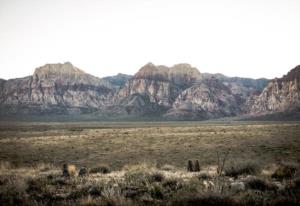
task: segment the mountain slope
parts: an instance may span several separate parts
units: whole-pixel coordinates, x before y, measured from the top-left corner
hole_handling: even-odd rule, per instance
[[[124,86],[127,81],[133,77],[132,75],[123,74],[121,73],[116,74],[118,75],[105,77],[103,79],[109,82],[112,86],[116,88],[120,88]]]
[[[23,78],[9,80],[4,83],[0,101],[1,105],[1,113],[28,113],[32,114],[49,113],[79,113],[96,109],[104,105],[112,91],[112,86],[106,81],[85,73],[68,62],[63,64],[47,64],[36,69],[33,75]]]
[[[203,73],[203,77],[204,79],[215,78],[222,82],[225,85],[230,89],[233,94],[240,98],[240,99],[243,103],[247,100],[249,96],[260,93],[268,83],[269,80],[264,78],[256,79],[247,78],[235,77],[228,77],[222,74],[215,74]]]
[[[240,113],[240,110],[236,96],[232,93],[228,87],[223,84],[218,80],[214,78],[209,79],[205,79],[200,83],[189,88],[183,91],[176,99],[171,110],[170,109],[165,116],[169,118],[182,119],[195,119],[200,120],[214,118],[230,116],[234,116]]]
[[[18,118],[20,114],[25,114],[38,116],[42,114],[57,114],[71,115],[85,114],[85,117],[92,117],[96,119],[138,119],[201,120],[244,115],[256,117],[268,114],[268,118],[276,117],[276,118],[293,116],[294,119],[299,117],[300,106],[300,65],[295,68],[282,78],[272,80],[231,77],[227,77],[221,74],[213,74],[201,73],[195,68],[188,64],[178,64],[171,67],[149,63],[144,66],[133,76],[121,74],[101,79],[86,73],[68,62],[62,64],[47,64],[36,69],[33,75],[21,78],[6,80],[0,79],[0,117],[12,115]]]
[[[200,73],[197,69],[192,67],[188,64],[179,64],[172,67],[160,66],[156,66],[152,63],[148,63],[139,70],[134,76],[134,77],[127,81],[123,88],[116,95],[117,99],[121,99],[126,98],[137,93],[143,93],[148,95],[150,99],[150,102],[166,107],[171,107],[175,99],[182,90],[188,87],[193,85],[196,81],[200,79]]]
[[[281,112],[289,112],[294,110],[298,110],[300,107],[300,66],[298,66],[293,69],[286,75],[281,78],[277,78],[269,82],[260,95],[254,96],[250,99],[248,103],[249,107],[249,112],[253,114],[261,114]]]

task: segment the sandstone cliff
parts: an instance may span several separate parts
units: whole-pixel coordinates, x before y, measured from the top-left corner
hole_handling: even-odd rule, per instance
[[[269,83],[264,89],[260,95],[256,96],[252,96],[247,103],[249,108],[249,112],[253,114],[260,114],[280,112],[289,112],[300,108],[300,66],[298,66],[293,69],[286,75],[281,78],[277,78],[269,82]]]
[[[188,64],[179,64],[172,67],[160,66],[156,66],[152,63],[148,63],[139,70],[134,76],[134,77],[127,81],[123,88],[120,90],[116,96],[117,99],[122,99],[138,93],[142,93],[148,96],[151,102],[167,108],[172,106],[175,99],[181,91],[193,85],[197,81],[201,78],[200,72],[195,68]]]
[[[184,119],[199,119],[197,120],[239,115],[241,111],[238,104],[238,100],[235,95],[231,92],[229,88],[223,84],[218,80],[214,78],[209,79],[205,79],[200,83],[189,88],[180,93],[176,99],[171,110],[169,110],[165,116],[169,118]]]
[[[121,74],[101,79],[86,73],[67,62],[63,64],[47,64],[36,69],[33,75],[22,78],[6,80],[0,79],[0,116],[27,114],[34,115],[47,114],[81,114],[85,113],[99,119],[121,119],[148,118],[176,120],[199,120],[235,116],[250,114],[254,116],[279,113],[286,114],[300,110],[300,81],[300,65],[281,78],[272,80],[232,77],[227,77],[221,74],[203,74],[189,64],[178,64],[171,67],[159,66],[149,63],[144,66],[133,76]]]
[[[113,91],[111,85],[106,81],[85,73],[68,62],[63,64],[47,64],[36,69],[33,75],[24,78],[8,80],[4,83],[0,100],[1,104],[1,113],[27,113],[31,114],[50,113],[78,113],[98,109],[104,105]]]
[[[132,78],[132,75],[123,74],[121,73],[116,74],[118,75],[105,77],[103,79],[107,81],[114,87],[118,89],[118,88],[122,88],[128,80]]]

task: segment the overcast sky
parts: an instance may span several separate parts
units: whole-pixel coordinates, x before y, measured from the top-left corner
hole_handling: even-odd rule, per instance
[[[257,77],[265,77],[272,78],[281,76],[300,63],[300,0],[162,0],[38,0],[0,0],[0,77],[5,79],[30,75],[34,72],[34,69],[47,63],[61,63],[69,61],[74,65],[89,73],[99,77],[120,73],[134,74],[140,67],[149,62],[171,66],[177,63],[189,63],[198,68],[200,72],[221,73],[230,76]]]

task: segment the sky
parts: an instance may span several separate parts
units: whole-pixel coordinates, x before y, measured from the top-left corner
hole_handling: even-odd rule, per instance
[[[6,79],[27,76],[32,74],[36,68],[48,63],[58,63],[69,62],[88,73],[100,77],[112,75],[119,73],[133,74],[146,63],[151,62],[157,65],[164,65],[171,66],[178,63],[188,63],[198,68],[200,72],[221,73],[230,76],[235,76],[257,78],[264,77],[269,78],[280,77],[300,63],[300,0],[0,0],[0,78]]]

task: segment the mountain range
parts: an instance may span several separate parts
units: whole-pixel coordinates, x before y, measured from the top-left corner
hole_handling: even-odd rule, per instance
[[[254,118],[269,115],[285,114],[286,116],[299,114],[300,109],[300,66],[296,67],[281,78],[269,79],[257,79],[234,77],[228,77],[222,74],[201,73],[198,69],[188,64],[177,64],[171,67],[149,63],[140,68],[134,76],[123,74],[102,78],[95,77],[74,66],[69,62],[61,64],[47,64],[35,69],[33,75],[22,78],[4,80],[0,78],[0,117],[13,117],[61,115],[68,116],[88,116],[98,119],[108,120],[125,119],[145,119],[170,120],[203,120],[230,117],[239,117]]]

